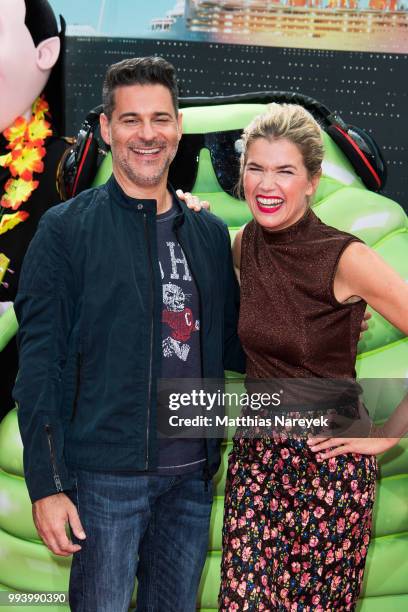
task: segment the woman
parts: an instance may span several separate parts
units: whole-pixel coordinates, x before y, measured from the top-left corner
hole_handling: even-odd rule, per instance
[[[244,131],[240,183],[254,219],[237,235],[233,248],[234,262],[241,279],[241,305],[239,335],[247,356],[247,374],[250,379],[294,378],[353,379],[360,324],[367,303],[408,335],[408,287],[401,278],[358,238],[322,224],[309,207],[309,202],[318,185],[323,157],[323,146],[320,127],[309,113],[301,106],[271,104],[267,113],[256,118]],[[300,610],[305,611],[354,610],[361,586],[370,534],[376,475],[376,455],[390,449],[408,429],[407,410],[401,404],[381,430],[374,428],[367,438],[310,437],[277,433],[256,439],[237,433],[230,456],[226,490],[219,608],[224,611]]]

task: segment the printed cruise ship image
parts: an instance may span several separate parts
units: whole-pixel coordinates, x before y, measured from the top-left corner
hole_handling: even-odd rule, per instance
[[[169,10],[164,18],[153,20],[151,24],[152,33],[158,37],[213,41],[230,43],[275,46],[382,52],[408,53],[408,0],[179,0],[173,9]]]

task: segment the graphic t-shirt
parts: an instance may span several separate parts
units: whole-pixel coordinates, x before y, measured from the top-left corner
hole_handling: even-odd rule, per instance
[[[162,314],[162,379],[187,378],[201,378],[200,315],[199,295],[186,258],[173,230],[173,222],[178,210],[174,206],[170,211],[156,216],[159,264],[162,280],[163,309]],[[159,471],[168,474],[183,474],[200,468],[205,463],[205,448],[203,439],[159,438]]]

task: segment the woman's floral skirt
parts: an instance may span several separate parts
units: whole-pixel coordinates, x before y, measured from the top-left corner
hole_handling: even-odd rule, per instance
[[[279,434],[272,438],[258,439],[236,438],[230,455],[226,489],[219,609],[223,611],[292,611],[354,611],[361,587],[370,535],[377,465],[375,457],[356,454],[347,454],[323,461],[308,448],[306,440]]]

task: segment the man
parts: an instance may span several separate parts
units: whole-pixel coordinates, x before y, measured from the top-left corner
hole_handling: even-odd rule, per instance
[[[15,308],[19,322],[20,371],[14,394],[19,403],[19,422],[24,445],[25,473],[38,532],[52,552],[65,556],[74,553],[70,583],[71,610],[118,612],[128,610],[136,572],[138,579],[137,610],[187,612],[194,610],[197,590],[206,552],[212,497],[210,479],[219,465],[218,440],[157,441],[157,378],[222,378],[224,368],[242,370],[245,362],[236,335],[237,313],[237,286],[233,272],[228,232],[223,223],[207,212],[191,213],[167,184],[168,168],[176,153],[182,126],[174,68],[162,58],[135,58],[109,67],[103,87],[104,112],[101,116],[101,134],[112,150],[113,175],[106,185],[85,192],[45,213],[25,259]],[[73,542],[65,534],[66,522],[70,524]]]

